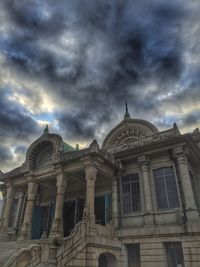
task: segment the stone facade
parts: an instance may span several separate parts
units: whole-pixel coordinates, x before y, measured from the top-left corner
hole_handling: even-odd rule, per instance
[[[7,173],[1,173],[2,209],[0,220],[0,247],[6,245],[13,249],[11,255],[1,261],[2,256],[0,251],[0,266],[27,266],[108,267],[116,266],[121,267],[200,267],[200,221],[199,216],[200,206],[200,134],[197,128],[193,133],[181,134],[176,124],[170,129],[160,132],[154,125],[144,120],[132,119],[127,110],[124,119],[108,134],[100,148],[95,139],[87,149],[75,149],[63,142],[61,136],[49,132],[47,127],[42,135],[28,149],[25,162],[19,167]]]

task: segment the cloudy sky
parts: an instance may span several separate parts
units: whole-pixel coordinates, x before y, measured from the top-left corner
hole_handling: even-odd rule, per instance
[[[60,0],[8,0],[0,2],[0,170],[6,171],[22,163],[28,145],[42,134],[44,126],[48,123],[51,132],[60,133],[66,141],[73,145],[79,143],[81,147],[88,145],[95,137],[101,143],[107,132],[123,118],[124,112],[124,102],[128,99],[130,114],[135,118],[141,118],[151,121],[161,130],[170,128],[175,120],[182,132],[192,131],[199,126],[200,116],[200,1],[189,0]]]

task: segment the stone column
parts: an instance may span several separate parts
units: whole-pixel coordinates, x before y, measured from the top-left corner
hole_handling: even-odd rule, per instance
[[[118,226],[118,180],[117,182],[118,177],[114,176],[112,180],[112,221],[114,228],[117,228]]]
[[[24,198],[24,192],[20,192],[19,195],[17,209],[14,223],[14,227],[17,231],[18,229],[19,223],[22,209]]]
[[[143,185],[144,195],[145,213],[145,224],[150,225],[154,224],[153,211],[152,196],[151,192],[151,188],[149,172],[149,158],[145,156],[142,156],[138,157],[138,164],[139,164],[142,176]]]
[[[188,166],[188,160],[187,155],[188,157],[188,151],[182,146],[178,147],[175,147],[173,151],[178,163],[179,173],[180,171],[180,177],[183,189],[185,203],[186,213],[187,218],[188,222],[192,222],[197,221],[199,220],[199,216],[196,205],[190,177]]]
[[[64,197],[66,185],[66,180],[63,172],[59,172],[61,173],[58,173],[56,178],[57,180],[57,185],[56,183],[57,189],[56,202],[54,219],[52,225],[51,229],[50,236],[49,236],[51,240],[59,239],[63,238],[63,213]]]
[[[90,222],[95,223],[94,205],[95,197],[95,184],[97,173],[97,168],[93,165],[89,165],[85,167],[85,171],[86,187],[86,200],[84,212],[84,216],[85,220],[86,218],[90,220]]]
[[[34,205],[35,200],[38,189],[38,185],[36,182],[30,181],[28,184],[28,191],[26,205],[24,218],[20,232],[19,239],[30,239],[31,237],[32,219],[33,215]]]
[[[0,217],[0,229],[3,223],[3,216],[6,203],[6,190],[3,190],[2,193],[3,199],[1,208]]]
[[[10,182],[9,180],[6,184],[6,198],[4,210],[3,214],[2,225],[2,229],[3,231],[8,228],[9,221],[11,209],[14,195],[14,189],[11,183]]]

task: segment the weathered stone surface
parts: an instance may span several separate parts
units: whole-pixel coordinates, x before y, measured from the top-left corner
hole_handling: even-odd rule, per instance
[[[200,256],[200,152],[199,148],[200,134],[197,130],[191,134],[181,134],[175,124],[171,129],[161,132],[152,124],[143,120],[131,119],[128,112],[123,121],[108,134],[101,149],[95,139],[88,148],[80,150],[73,149],[66,151],[61,135],[52,134],[47,131],[30,146],[27,152],[25,161],[22,166],[7,173],[0,173],[0,179],[4,184],[0,186],[3,191],[4,201],[0,224],[0,266],[15,267],[35,266],[42,267],[99,267],[99,258],[103,257],[109,267],[127,267],[128,260],[127,247],[131,244],[139,244],[141,267],[167,267],[166,244],[172,243],[181,245],[183,253],[185,267],[199,267]],[[173,179],[171,174],[160,175],[163,180],[161,191],[167,195],[167,208],[159,208],[154,174],[154,170],[162,170],[167,167],[173,169]],[[179,205],[173,205],[173,197],[170,193],[176,186]],[[127,184],[122,184],[124,177],[129,177]],[[135,201],[139,201],[138,209],[134,210]],[[130,211],[124,212],[127,206],[131,207]],[[137,173],[138,180],[134,178]],[[133,184],[137,183],[138,189]]]

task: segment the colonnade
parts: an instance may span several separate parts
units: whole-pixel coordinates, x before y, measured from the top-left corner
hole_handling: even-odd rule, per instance
[[[173,149],[173,155],[175,156],[180,174],[183,191],[187,218],[188,222],[193,222],[200,219],[199,217],[196,205],[189,172],[188,165],[188,157],[187,152],[184,147],[180,146]],[[60,168],[56,173],[56,198],[55,213],[50,233],[50,238],[58,237],[63,238],[63,210],[65,190],[66,190],[68,177]],[[92,162],[83,162],[85,171],[86,191],[86,199],[84,211],[84,218],[95,224],[94,204],[95,198],[95,187],[98,171],[98,166]],[[144,215],[145,224],[149,225],[154,224],[153,211],[153,203],[150,180],[150,174],[149,165],[150,161],[148,156],[140,156],[137,160],[140,169],[143,187],[145,212]],[[22,225],[18,236],[23,239],[27,239],[31,238],[31,232],[32,220],[34,204],[38,190],[38,183],[29,177],[27,196],[25,211]],[[11,209],[15,190],[12,184],[8,182],[6,185],[6,193],[3,191],[3,204],[1,218],[1,229],[8,229]],[[118,201],[119,199],[118,192],[118,181],[119,177],[113,176],[111,184],[112,188],[112,222],[115,229],[118,225],[119,207]],[[14,223],[14,227],[17,228],[19,224],[20,214],[22,210],[24,196],[22,193],[19,198],[18,206]]]
[[[53,239],[56,238],[63,238],[63,213],[64,197],[67,186],[68,179],[67,175],[62,170],[56,171],[56,196],[55,211],[52,225],[49,237]],[[98,171],[98,167],[93,164],[86,164],[85,167],[86,195],[85,207],[83,214],[83,219],[89,220],[91,224],[95,225],[95,216],[94,212],[95,198],[95,185]],[[24,208],[24,213],[23,220],[20,230],[19,228],[18,239],[31,239],[31,232],[33,212],[35,200],[38,192],[38,188],[39,184],[35,181],[29,177],[29,181],[27,187],[27,193],[26,204]],[[15,189],[10,183],[3,194],[4,198],[3,199],[3,208],[1,224],[1,229],[8,230],[9,226],[9,221],[12,203],[15,195],[14,193]],[[112,205],[113,219],[115,222],[115,226],[117,223],[118,205],[117,198],[118,200],[117,191],[117,181],[115,177],[113,177],[112,184]],[[15,219],[13,226],[15,229],[19,226],[20,216],[22,212],[22,209],[24,197],[23,193],[20,193]]]

